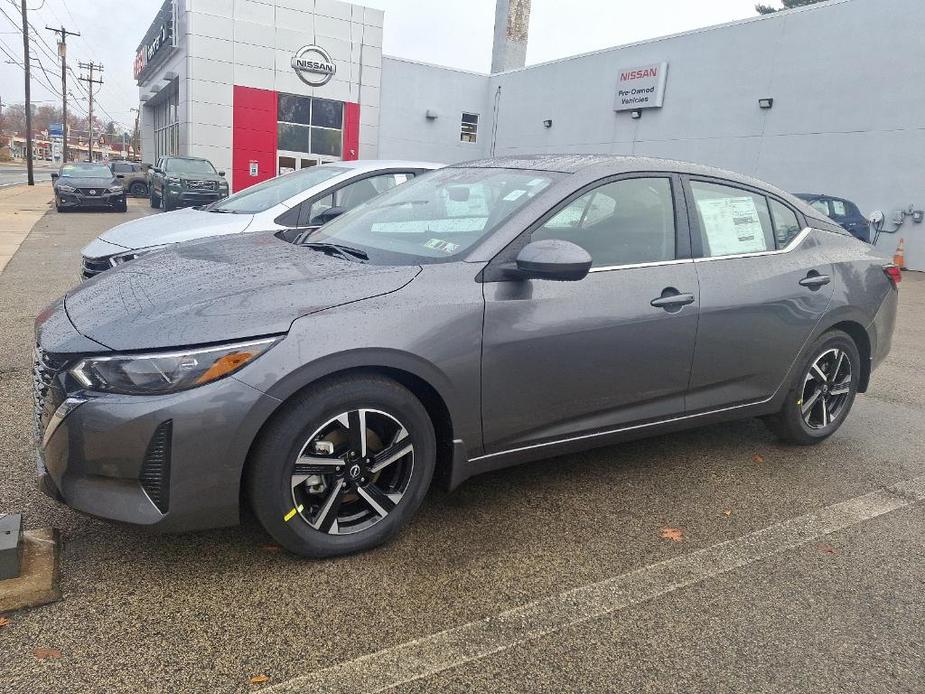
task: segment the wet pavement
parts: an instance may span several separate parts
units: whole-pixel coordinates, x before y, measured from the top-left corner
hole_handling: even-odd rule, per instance
[[[393,678],[383,664],[393,648],[576,589],[680,559],[924,474],[925,354],[925,277],[908,272],[902,285],[899,321],[892,353],[840,431],[826,443],[809,449],[781,446],[757,420],[732,423],[561,457],[472,479],[452,494],[433,490],[413,523],[393,544],[359,556],[323,561],[300,560],[277,549],[250,517],[240,527],[167,537],[82,516],[48,500],[34,489],[34,457],[31,441],[31,325],[38,311],[76,282],[81,245],[116,222],[151,211],[144,200],[129,200],[129,213],[47,213],[0,275],[0,325],[8,347],[0,356],[0,467],[0,508],[25,512],[28,527],[55,526],[63,531],[61,603],[8,615],[10,624],[0,629],[0,692],[87,692],[304,690],[298,678],[381,651],[363,662],[373,689],[391,687],[396,691],[711,691],[913,692],[925,690],[925,506],[917,501],[733,568],[550,631],[491,655],[462,659],[404,682]],[[681,542],[661,537],[665,527],[681,530]],[[38,659],[36,648],[56,649],[61,657]],[[256,674],[270,678],[263,684],[249,683]]]

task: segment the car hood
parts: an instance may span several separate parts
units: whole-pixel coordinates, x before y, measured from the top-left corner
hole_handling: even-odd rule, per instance
[[[105,188],[111,186],[116,185],[118,181],[113,177],[76,177],[69,176],[65,177],[59,177],[56,182],[57,183],[68,185],[78,188]]]
[[[249,214],[224,214],[186,208],[177,211],[150,215],[118,225],[102,234],[99,239],[133,250],[154,246],[202,238],[244,232],[254,218]]]
[[[396,291],[412,280],[422,269],[418,266],[378,266],[346,260],[279,240],[270,233],[257,233],[210,241],[204,240],[181,244],[148,255],[104,273],[72,290],[65,298],[65,308],[72,323],[81,334],[114,350],[137,350],[211,343],[286,332],[295,319],[324,309]]]

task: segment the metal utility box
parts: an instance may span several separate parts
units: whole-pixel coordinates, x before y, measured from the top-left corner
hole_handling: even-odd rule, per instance
[[[15,578],[20,575],[21,565],[21,557],[20,548],[22,533],[22,514],[10,514],[0,513],[0,580]]]

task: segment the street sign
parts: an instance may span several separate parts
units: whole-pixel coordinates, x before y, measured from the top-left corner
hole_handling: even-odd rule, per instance
[[[50,123],[48,126],[48,133],[50,137],[55,138],[63,138],[63,123]]]

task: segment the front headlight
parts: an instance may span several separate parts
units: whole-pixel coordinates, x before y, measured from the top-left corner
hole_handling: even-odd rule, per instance
[[[110,264],[114,267],[143,256],[166,247],[166,245],[160,245],[158,246],[150,247],[131,251],[111,256],[109,259]]]
[[[60,192],[68,193],[72,193],[76,191],[75,187],[65,184],[59,184],[56,189]]]
[[[164,180],[167,185],[178,186],[181,184],[181,180],[179,178],[173,177],[168,177]]]
[[[212,382],[235,372],[261,355],[280,340],[282,336],[205,348],[166,352],[89,357],[83,359],[69,371],[81,385],[90,390],[109,393],[139,395],[152,395],[172,393],[192,388]]]
[[[123,192],[123,186],[121,185],[115,185],[108,188],[109,192],[114,193],[119,193]]]

